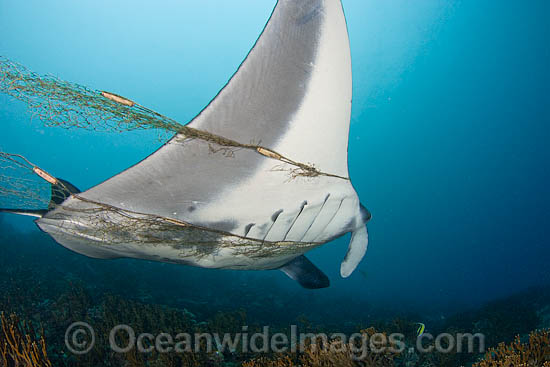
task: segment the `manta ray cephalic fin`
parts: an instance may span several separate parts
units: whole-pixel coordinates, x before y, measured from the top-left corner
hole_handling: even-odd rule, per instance
[[[363,225],[354,231],[352,235],[348,250],[344,259],[341,265],[340,273],[343,278],[346,278],[350,276],[359,264],[364,256],[367,250],[368,244],[368,233],[367,226]]]

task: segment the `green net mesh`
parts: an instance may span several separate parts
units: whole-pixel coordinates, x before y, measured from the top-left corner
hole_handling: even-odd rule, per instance
[[[74,193],[70,206],[63,204],[55,212],[56,204],[63,202],[70,188],[20,155],[5,153],[0,150],[0,209],[49,209],[49,219],[54,218],[64,223],[64,235],[84,236],[90,241],[96,241],[101,246],[106,244],[143,243],[151,244],[160,243],[172,246],[180,251],[182,259],[210,254],[220,247],[238,246],[243,253],[258,256],[270,256],[287,252],[306,251],[287,244],[254,240],[195,226],[170,219],[144,213],[135,213],[96,202],[91,202]],[[269,159],[273,159],[281,163],[273,170],[289,170],[290,180],[299,176],[312,177],[322,174],[339,177],[318,171],[314,166],[296,162],[276,152],[256,144],[244,144],[204,131],[188,127],[119,95],[86,87],[78,84],[64,81],[52,75],[41,76],[6,58],[0,56],[0,91],[27,104],[33,116],[38,117],[46,126],[84,129],[95,131],[120,132],[136,130],[154,129],[169,135],[180,134],[183,139],[200,139],[208,142],[213,152],[221,151],[229,157],[233,148],[253,150]],[[81,224],[74,224],[73,218],[78,218]],[[62,198],[53,204],[58,193]],[[302,244],[302,246],[315,246],[318,244]]]
[[[65,81],[50,75],[39,75],[4,57],[0,57],[0,93],[4,93],[26,104],[33,117],[38,117],[46,127],[76,128],[94,131],[117,132],[151,129],[158,131],[160,139],[164,140],[176,133],[187,130],[184,126],[169,118],[116,94],[91,89],[78,84]],[[33,172],[35,166],[20,155],[5,153],[0,150],[0,208],[35,209],[51,207],[51,185]]]
[[[19,155],[0,152],[0,208],[19,209],[36,209],[47,208],[50,202],[51,192],[51,185],[46,181],[37,175],[33,170],[34,165],[23,157]]]
[[[48,75],[42,76],[28,70],[23,66],[0,56],[0,92],[7,94],[27,104],[33,116],[37,116],[47,126],[55,126],[65,128],[82,128],[97,131],[129,131],[139,129],[158,129],[173,133],[179,132],[183,126],[174,120],[142,106],[134,102],[111,93],[91,89],[81,85],[61,80],[54,76]]]
[[[74,83],[68,82],[51,75],[39,75],[4,57],[0,57],[0,93],[4,93],[25,103],[29,108],[33,116],[38,117],[46,126],[66,128],[77,128],[95,131],[119,132],[136,130],[153,129],[170,135],[179,134],[178,139],[200,139],[208,142],[213,153],[220,151],[230,157],[234,149],[250,149],[268,158],[280,162],[272,170],[289,171],[289,181],[298,177],[315,177],[319,175],[346,178],[321,172],[312,165],[294,161],[274,151],[256,144],[239,142],[201,130],[182,125],[170,118],[162,115],[121,96],[108,92],[96,90]],[[0,208],[12,207],[17,208],[43,208],[49,201],[50,186],[35,175],[35,166],[21,156],[0,152]]]
[[[0,56],[0,92],[7,94],[23,102],[28,105],[33,115],[38,117],[47,126],[53,126],[65,128],[82,128],[95,131],[105,131],[116,132],[149,129],[153,129],[170,134],[181,134],[185,138],[200,139],[221,147],[215,148],[231,154],[231,148],[241,148],[254,150],[267,157],[293,166],[290,170],[290,180],[299,177],[315,177],[319,175],[323,175],[347,179],[342,177],[319,171],[314,165],[298,162],[257,144],[239,142],[208,132],[185,126],[170,118],[162,115],[130,100],[110,92],[94,90],[78,84],[64,81],[52,75],[41,76],[28,70],[23,66]]]

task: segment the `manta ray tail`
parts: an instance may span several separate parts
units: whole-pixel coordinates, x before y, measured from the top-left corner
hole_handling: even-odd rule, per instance
[[[0,212],[10,213],[15,214],[40,218],[44,216],[47,212],[47,210],[41,209],[34,209],[36,210],[28,209],[16,209],[0,208]]]
[[[53,209],[67,199],[71,194],[80,193],[80,190],[68,181],[59,178],[55,178],[57,182],[51,185],[51,197],[50,202],[47,209],[18,209],[0,208],[0,212],[3,212],[21,215],[36,217],[40,218],[44,216],[48,211]]]
[[[279,269],[292,279],[297,281],[302,287],[309,289],[317,289],[329,287],[330,283],[329,278],[310,261],[303,255],[296,258]]]

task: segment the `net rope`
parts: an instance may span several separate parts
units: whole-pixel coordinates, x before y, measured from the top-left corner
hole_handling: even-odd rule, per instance
[[[15,154],[0,152],[0,208],[17,209],[36,209],[47,208],[50,202],[51,190],[51,185],[36,174],[33,170],[35,166],[22,156]]]
[[[185,138],[200,139],[222,147],[221,150],[232,151],[228,148],[251,149],[264,156],[294,166],[288,171],[291,179],[298,177],[316,177],[322,175],[348,180],[349,178],[319,171],[314,165],[295,161],[270,149],[257,144],[248,144],[236,141],[198,129],[183,125],[172,119],[162,115],[131,100],[113,93],[91,89],[78,84],[65,81],[51,75],[41,76],[28,70],[23,66],[4,57],[0,57],[0,92],[4,93],[27,104],[33,115],[38,117],[47,126],[53,126],[65,128],[80,128],[97,131],[121,132],[125,131],[154,129],[173,134],[179,134]]]
[[[200,139],[209,143],[213,151],[231,152],[232,148],[253,150],[259,154],[279,162],[273,170],[287,170],[291,179],[323,175],[346,179],[342,177],[321,172],[312,165],[297,162],[281,154],[257,144],[245,144],[184,125],[117,94],[90,88],[62,80],[52,75],[38,75],[19,64],[0,56],[0,91],[26,104],[33,117],[38,117],[46,127],[77,128],[93,131],[120,132],[153,129],[172,135],[178,134],[175,143],[182,139]],[[202,247],[193,247],[193,239],[201,238],[201,244],[221,244],[227,246],[241,245],[243,253],[247,251],[257,254],[292,250],[283,243],[272,243],[254,240],[195,226],[168,218],[142,213],[135,213],[101,203],[90,202],[76,194],[71,196],[82,204],[71,207],[60,205],[60,210],[51,215],[58,215],[60,220],[73,215],[81,216],[91,226],[87,228],[66,228],[67,233],[74,229],[74,235],[86,235],[105,243],[112,243],[132,241],[136,243],[186,243],[194,250],[187,253],[197,256],[195,250],[200,252]],[[0,148],[0,209],[49,209],[51,214],[57,205],[53,205],[52,194],[60,190],[70,191],[63,183],[22,156],[4,152]]]
[[[177,134],[183,126],[174,120],[117,95],[103,91],[94,90],[84,86],[62,80],[52,75],[41,76],[29,70],[23,66],[4,57],[0,57],[0,92],[8,95],[25,103],[29,108],[33,116],[37,117],[47,126],[53,126],[65,128],[78,128],[96,131],[102,131],[117,132],[150,129],[159,129]]]

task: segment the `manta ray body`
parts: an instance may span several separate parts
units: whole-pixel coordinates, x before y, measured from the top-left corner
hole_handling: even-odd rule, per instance
[[[188,124],[189,130],[179,133],[146,159],[87,191],[81,192],[68,182],[58,179],[51,188],[57,192],[55,205],[39,213],[26,213],[38,216],[37,225],[63,246],[90,257],[107,259],[124,257],[145,259],[210,268],[246,269],[279,269],[308,289],[329,286],[329,279],[302,254],[347,233],[352,233],[349,249],[341,266],[341,275],[346,278],[356,268],[366,251],[368,240],[366,224],[371,215],[361,204],[348,176],[347,153],[352,94],[351,61],[346,21],[340,0],[279,0],[260,37],[236,73],[205,109]]]

